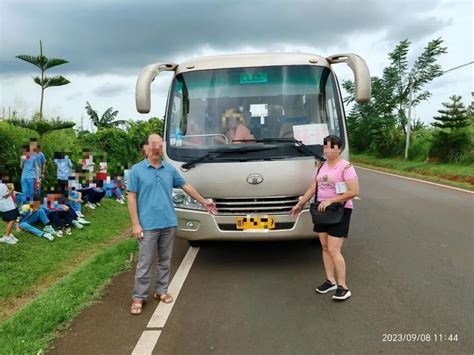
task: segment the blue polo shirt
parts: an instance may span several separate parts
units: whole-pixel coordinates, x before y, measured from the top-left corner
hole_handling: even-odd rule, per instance
[[[73,166],[71,160],[68,158],[64,158],[60,159],[54,159],[54,163],[56,164],[57,168],[57,179],[62,180],[68,180],[68,179],[70,175],[70,169]]]
[[[168,228],[177,226],[177,219],[172,199],[172,188],[180,188],[185,185],[185,181],[174,167],[162,161],[159,167],[155,168],[145,159],[131,168],[128,180],[128,184],[127,191],[137,193],[137,202],[138,216],[142,230],[150,230]]]
[[[26,160],[24,161],[23,166],[21,177],[22,178],[36,178],[36,172],[35,167],[38,163],[37,162],[37,155],[35,154],[30,154]]]

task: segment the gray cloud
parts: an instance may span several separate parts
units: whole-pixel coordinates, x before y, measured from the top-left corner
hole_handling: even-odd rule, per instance
[[[38,54],[38,41],[42,38],[46,56],[65,58],[71,62],[66,65],[51,69],[52,73],[80,72],[93,75],[99,73],[134,74],[146,64],[162,60],[170,61],[205,47],[225,51],[237,51],[244,46],[265,50],[282,48],[285,44],[317,47],[323,49],[336,44],[349,47],[349,35],[387,31],[385,40],[395,43],[404,38],[418,39],[449,23],[421,15],[435,6],[436,2],[422,2],[416,5],[418,16],[400,15],[413,10],[413,5],[408,0],[395,2],[382,2],[374,0],[318,2],[314,1],[251,1],[247,0],[231,3],[220,1],[151,1],[141,0],[124,2],[100,1],[65,2],[61,1],[19,1],[3,0],[2,17],[4,35],[1,39],[0,73],[35,72],[33,67],[14,58],[18,54]],[[431,6],[425,9],[424,4]]]
[[[133,91],[133,87],[129,85],[125,84],[113,84],[108,82],[103,84],[102,84],[91,92],[94,96],[103,97],[113,97],[120,94]]]
[[[452,19],[441,19],[433,17],[428,17],[420,19],[419,17],[412,16],[408,16],[404,25],[402,26],[395,24],[388,27],[387,37],[392,40],[397,41],[408,39],[412,42],[422,39],[431,35],[430,39],[437,37],[436,34],[442,29],[452,24]]]

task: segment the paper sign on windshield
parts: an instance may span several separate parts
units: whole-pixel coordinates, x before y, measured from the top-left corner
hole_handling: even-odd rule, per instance
[[[293,126],[294,139],[301,141],[306,145],[323,145],[323,139],[329,135],[327,124],[308,124],[304,125],[297,125]]]

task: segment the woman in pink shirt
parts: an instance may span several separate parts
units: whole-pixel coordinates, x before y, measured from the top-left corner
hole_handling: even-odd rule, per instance
[[[347,286],[345,277],[346,269],[344,258],[341,252],[344,239],[348,237],[350,221],[353,206],[352,199],[359,194],[358,178],[354,168],[350,163],[340,157],[342,142],[339,137],[331,135],[324,138],[324,152],[327,160],[315,173],[315,178],[310,187],[291,211],[291,215],[297,216],[306,202],[314,196],[317,188],[317,200],[321,202],[318,208],[322,212],[330,205],[334,203],[345,203],[343,217],[341,223],[330,225],[314,225],[314,231],[318,233],[323,251],[323,259],[326,275],[326,281],[320,286],[316,288],[316,292],[324,294],[336,290],[332,298],[336,300],[344,300],[351,297],[351,292]],[[337,284],[335,277],[337,273]]]
[[[226,134],[227,139],[229,143],[235,143],[239,144],[244,142],[239,141],[254,140],[255,138],[251,133],[249,129],[245,125],[245,120],[242,113],[234,109],[229,109],[224,112],[223,117],[223,123],[227,126],[228,130]]]

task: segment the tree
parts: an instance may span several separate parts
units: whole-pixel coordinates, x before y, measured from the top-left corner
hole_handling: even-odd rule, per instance
[[[105,128],[99,130],[95,133],[87,133],[80,136],[81,145],[90,149],[95,152],[99,152],[107,155],[108,167],[108,173],[123,173],[123,168],[128,165],[137,162],[141,159],[140,150],[131,143],[130,138],[127,132],[123,130],[115,128]]]
[[[40,110],[39,112],[41,120],[43,117],[43,106],[44,92],[46,88],[51,87],[62,86],[70,83],[71,82],[62,76],[46,77],[45,75],[45,71],[53,67],[68,63],[68,61],[63,59],[55,58],[48,58],[43,55],[42,43],[40,39],[40,56],[24,55],[19,55],[15,57],[36,66],[41,70],[41,77],[37,77],[33,78],[35,83],[41,86],[41,93]]]
[[[471,143],[471,138],[469,133],[465,128],[469,126],[472,119],[468,116],[468,112],[461,100],[460,96],[454,95],[450,97],[451,102],[442,104],[445,108],[437,111],[442,115],[434,117],[434,121],[431,125],[439,129],[433,134],[433,145],[429,156],[435,157],[442,161],[453,162],[461,161],[463,155],[467,150]]]
[[[469,118],[467,114],[467,110],[464,105],[461,101],[463,97],[454,95],[450,97],[451,103],[441,103],[446,108],[437,111],[442,115],[434,117],[432,118],[437,121],[432,123],[433,126],[442,129],[450,129],[450,133],[451,132],[469,125]]]
[[[40,119],[40,117],[35,117],[31,120],[21,119],[17,118],[13,118],[7,121],[11,123],[14,126],[25,128],[35,131],[42,137],[45,134],[52,131],[60,130],[74,127],[75,123],[67,121],[62,121],[59,117],[55,119],[48,120]]]
[[[122,120],[115,120],[119,110],[113,111],[113,107],[109,107],[102,115],[100,118],[95,110],[91,106],[88,101],[85,106],[86,111],[90,118],[94,126],[99,130],[107,128],[115,128],[121,125],[128,125],[128,121]]]
[[[388,143],[393,146],[399,144],[400,135],[392,130],[400,130],[406,134],[405,126],[407,122],[406,113],[409,103],[410,87],[412,92],[412,107],[431,97],[431,92],[422,89],[430,82],[443,74],[441,67],[437,62],[440,55],[447,52],[447,48],[442,46],[443,41],[440,37],[429,42],[422,53],[415,61],[411,69],[407,58],[411,43],[407,40],[400,41],[393,51],[388,54],[390,63],[383,71],[382,77],[371,77],[372,89],[372,97],[369,103],[363,105],[355,103],[350,112],[349,116],[352,120],[352,130],[360,123],[361,141],[366,136],[382,135],[380,142]],[[350,94],[345,99],[345,103],[354,103],[354,84],[351,80],[343,82],[343,88]],[[362,144],[363,150],[367,150],[371,144],[373,149],[378,148],[366,138],[366,142]],[[386,136],[379,130],[385,126],[391,130],[386,132]],[[380,132],[371,132],[366,129],[376,129]],[[394,142],[388,142],[383,138],[394,139]],[[350,130],[349,135],[352,135]]]

